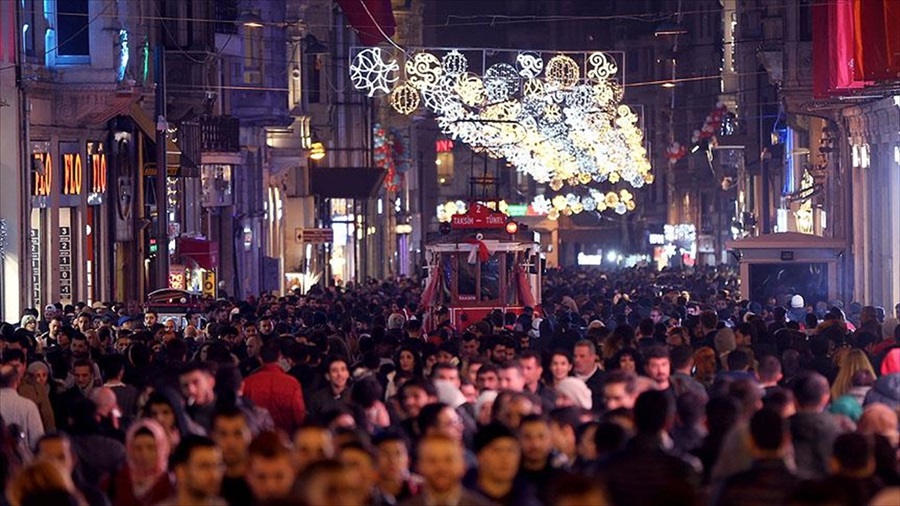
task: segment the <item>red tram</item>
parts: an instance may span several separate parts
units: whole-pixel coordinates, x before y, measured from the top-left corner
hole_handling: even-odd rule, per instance
[[[535,241],[532,233],[517,230],[519,226],[504,214],[492,210],[481,203],[472,203],[465,214],[454,215],[449,224],[443,224],[442,238],[425,246],[428,275],[422,298],[422,305],[428,315],[425,322],[426,330],[430,330],[436,323],[435,312],[441,307],[448,308],[451,324],[458,329],[463,329],[480,320],[495,310],[520,314],[526,305],[538,310],[541,302],[541,255],[539,242]]]

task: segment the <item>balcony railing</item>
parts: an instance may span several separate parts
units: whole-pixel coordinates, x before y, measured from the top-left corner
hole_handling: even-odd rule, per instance
[[[201,139],[201,148],[203,152],[240,152],[240,123],[238,118],[229,116],[205,116],[200,119]]]

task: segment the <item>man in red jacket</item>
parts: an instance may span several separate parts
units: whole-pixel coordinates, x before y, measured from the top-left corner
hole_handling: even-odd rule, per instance
[[[248,398],[256,405],[267,409],[271,414],[276,427],[291,435],[300,427],[304,419],[306,411],[301,385],[295,378],[284,371],[279,362],[282,357],[281,345],[278,339],[271,339],[263,345],[259,355],[264,365],[255,372],[247,377],[244,383],[244,397]]]

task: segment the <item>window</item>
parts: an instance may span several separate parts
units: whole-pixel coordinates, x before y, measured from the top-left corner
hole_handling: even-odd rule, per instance
[[[244,83],[262,85],[263,59],[263,27],[251,26],[245,26],[244,31]]]
[[[812,7],[812,0],[800,0],[799,5],[799,23],[800,27],[799,32],[799,41],[812,41],[813,36]]]
[[[309,103],[321,103],[321,81],[322,63],[318,55],[307,55],[308,67],[308,74],[309,78],[307,82],[308,86],[307,95]]]
[[[22,23],[22,49],[25,56],[34,56],[35,52],[34,46],[35,42],[35,9],[34,0],[20,0]]]
[[[193,32],[195,28],[194,21],[194,9],[193,0],[162,0],[162,8],[164,19],[162,20],[163,34],[166,48],[173,49],[181,48],[186,49],[190,47],[193,43]]]
[[[88,63],[90,55],[89,4],[88,0],[57,0],[56,5],[56,41],[50,49],[54,48],[60,63]]]

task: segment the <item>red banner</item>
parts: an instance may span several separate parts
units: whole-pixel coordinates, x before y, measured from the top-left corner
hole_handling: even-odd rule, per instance
[[[860,88],[865,84],[860,80],[856,80],[856,62],[855,37],[856,23],[854,19],[854,0],[821,0],[813,6],[813,35],[814,95],[818,98],[825,98],[836,91]]]
[[[856,80],[888,80],[900,78],[900,6],[896,0],[853,0],[855,60],[854,76]]]
[[[388,42],[387,38],[395,35],[396,24],[390,0],[337,0],[346,17],[348,24],[354,28],[358,34],[359,42],[364,45],[374,46]]]

